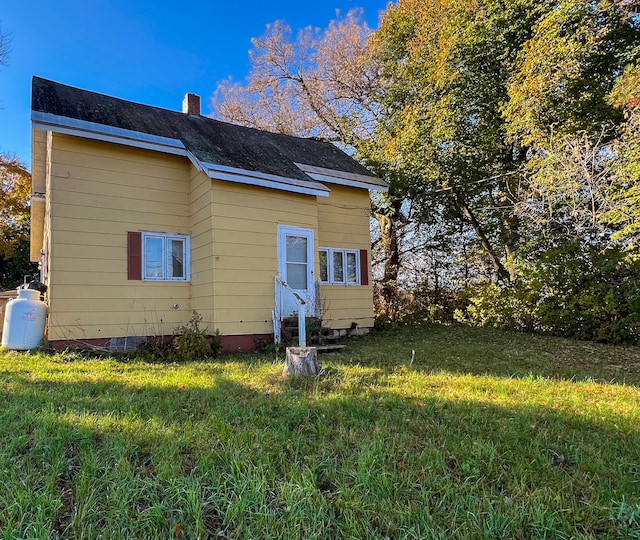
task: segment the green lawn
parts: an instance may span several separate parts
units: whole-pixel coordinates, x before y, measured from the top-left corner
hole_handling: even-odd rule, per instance
[[[216,538],[429,539],[640,538],[640,350],[473,328],[430,326],[396,330],[347,342],[347,352],[319,357],[325,373],[319,378],[288,381],[281,379],[283,360],[259,355],[225,356],[213,362],[164,364],[114,358],[88,358],[70,352],[53,355],[0,352],[0,538]]]

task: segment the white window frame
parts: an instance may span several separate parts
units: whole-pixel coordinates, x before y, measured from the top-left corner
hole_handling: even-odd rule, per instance
[[[153,232],[142,232],[142,281],[157,281],[184,282],[190,281],[190,236],[181,234]],[[146,240],[151,239],[162,239],[162,275],[159,277],[152,277],[147,275],[147,262],[146,258],[147,254],[146,245]],[[180,277],[171,277],[169,253],[169,241],[176,240],[183,242],[183,254],[184,276]]]
[[[327,281],[322,281],[322,268],[320,268],[320,284],[325,285],[331,285],[354,286],[361,284],[360,265],[360,250],[355,249],[335,248],[331,248],[321,247],[318,251],[326,253],[327,261]],[[347,281],[347,254],[352,254],[355,258],[356,282],[351,282]],[[341,254],[343,261],[343,280],[336,280],[334,273],[334,254]],[[321,263],[320,256],[318,256],[319,266]]]

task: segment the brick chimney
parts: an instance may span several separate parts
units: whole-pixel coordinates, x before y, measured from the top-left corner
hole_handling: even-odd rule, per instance
[[[191,93],[187,93],[183,99],[182,108],[183,113],[189,115],[200,116],[200,107],[201,103],[200,100],[200,96]]]

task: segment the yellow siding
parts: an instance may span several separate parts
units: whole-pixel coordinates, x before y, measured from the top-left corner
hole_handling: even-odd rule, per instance
[[[50,309],[49,336],[50,340],[81,339],[122,336],[171,334],[175,326],[188,320],[191,308],[189,283],[155,283],[127,280],[127,231],[148,230],[190,234],[191,216],[190,196],[192,167],[186,159],[152,152],[54,134],[50,153],[51,167],[48,183],[51,206],[48,240],[52,261],[48,280]]]
[[[45,191],[46,195],[43,237],[43,243],[42,250],[44,250],[41,273],[45,283],[49,288],[48,298],[50,303],[51,293],[50,289],[51,285],[50,269],[51,263],[51,201],[50,194],[52,189],[51,178],[51,167],[50,165],[53,139],[51,132],[47,132],[46,139],[46,165],[42,165],[45,172]],[[51,316],[51,312],[49,309],[49,315],[48,319],[50,322]],[[47,327],[51,324],[47,322]]]
[[[315,197],[294,194],[281,191],[220,181],[213,181],[213,253],[214,295],[216,304],[215,325],[223,334],[253,334],[272,333],[272,311],[274,307],[274,278],[278,270],[277,247],[277,225],[289,225],[311,229],[317,233],[317,206]]]
[[[46,202],[45,198],[39,195],[31,197],[30,208],[30,262],[36,262],[40,260],[41,252],[43,248],[44,228],[46,209]]]
[[[213,249],[215,312],[215,326],[224,334],[272,333],[271,313],[274,306],[274,277],[278,270],[277,249],[277,225],[290,225],[314,230],[316,254],[320,246],[370,250],[368,191],[332,185],[330,198],[318,198],[219,181],[213,181]],[[362,327],[371,327],[373,323],[372,286],[322,286],[320,302],[323,306],[325,321],[331,328],[349,328],[353,322]],[[319,271],[316,259],[316,276]]]
[[[316,255],[319,247],[369,249],[369,198],[365,190],[332,185],[329,199],[210,179],[205,173],[197,171],[186,158],[55,134],[47,147],[51,165],[46,174],[48,198],[44,227],[45,266],[50,301],[49,336],[51,340],[77,340],[128,336],[171,334],[176,326],[189,320],[192,310],[197,310],[211,333],[217,328],[225,335],[271,334],[274,303],[274,278],[278,270],[278,225],[287,225],[314,230]],[[191,279],[190,283],[127,281],[127,231],[141,230],[189,234],[191,239]],[[373,325],[372,286],[323,286],[320,293],[326,321],[332,328],[348,328],[354,322],[363,327]]]
[[[41,252],[44,248],[44,226],[46,210],[46,201],[43,195],[46,191],[46,168],[47,146],[47,132],[40,130],[33,130],[32,135],[32,166],[31,189],[32,196],[30,216],[31,220],[30,233],[30,261],[35,262],[40,260]]]
[[[45,193],[46,187],[46,166],[47,144],[47,135],[46,131],[40,130],[32,130],[32,179],[31,194],[41,194]]]
[[[89,287],[83,287],[81,282],[79,287],[72,283],[58,285],[56,280],[58,293],[68,298],[68,303],[58,308],[68,310],[67,306],[78,300],[85,300],[89,301],[94,298],[109,299],[116,303],[124,300],[127,304],[127,308],[131,308],[130,301],[146,300],[161,300],[168,298],[177,300],[185,296],[185,290],[190,288],[189,283],[183,282],[144,282],[144,287],[128,287],[123,291],[118,291],[123,288],[118,284],[106,284],[101,287],[101,290],[94,291]],[[158,296],[158,292],[163,292],[163,296]]]
[[[366,190],[334,185],[330,185],[331,193],[329,198],[318,198],[318,243],[320,247],[364,250],[370,251],[370,239],[369,220],[370,208],[369,195]],[[353,322],[360,327],[373,327],[373,300],[372,279],[369,271],[369,286],[325,285],[320,287],[320,300],[325,325],[331,328],[349,328]]]
[[[191,294],[191,307],[203,316],[202,327],[208,327],[210,332],[214,332],[214,311],[215,303],[213,287],[213,261],[212,200],[211,179],[205,174],[192,169],[192,175],[190,196],[191,212]]]
[[[367,190],[334,185],[330,185],[331,193],[329,198],[318,198],[319,242],[322,247],[328,247],[360,249],[370,249],[370,236],[369,223],[370,207],[369,196]]]

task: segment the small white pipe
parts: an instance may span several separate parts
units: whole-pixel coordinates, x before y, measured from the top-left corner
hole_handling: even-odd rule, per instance
[[[306,347],[306,313],[305,304],[303,303],[299,304],[298,316],[298,320],[299,342],[299,347]]]

